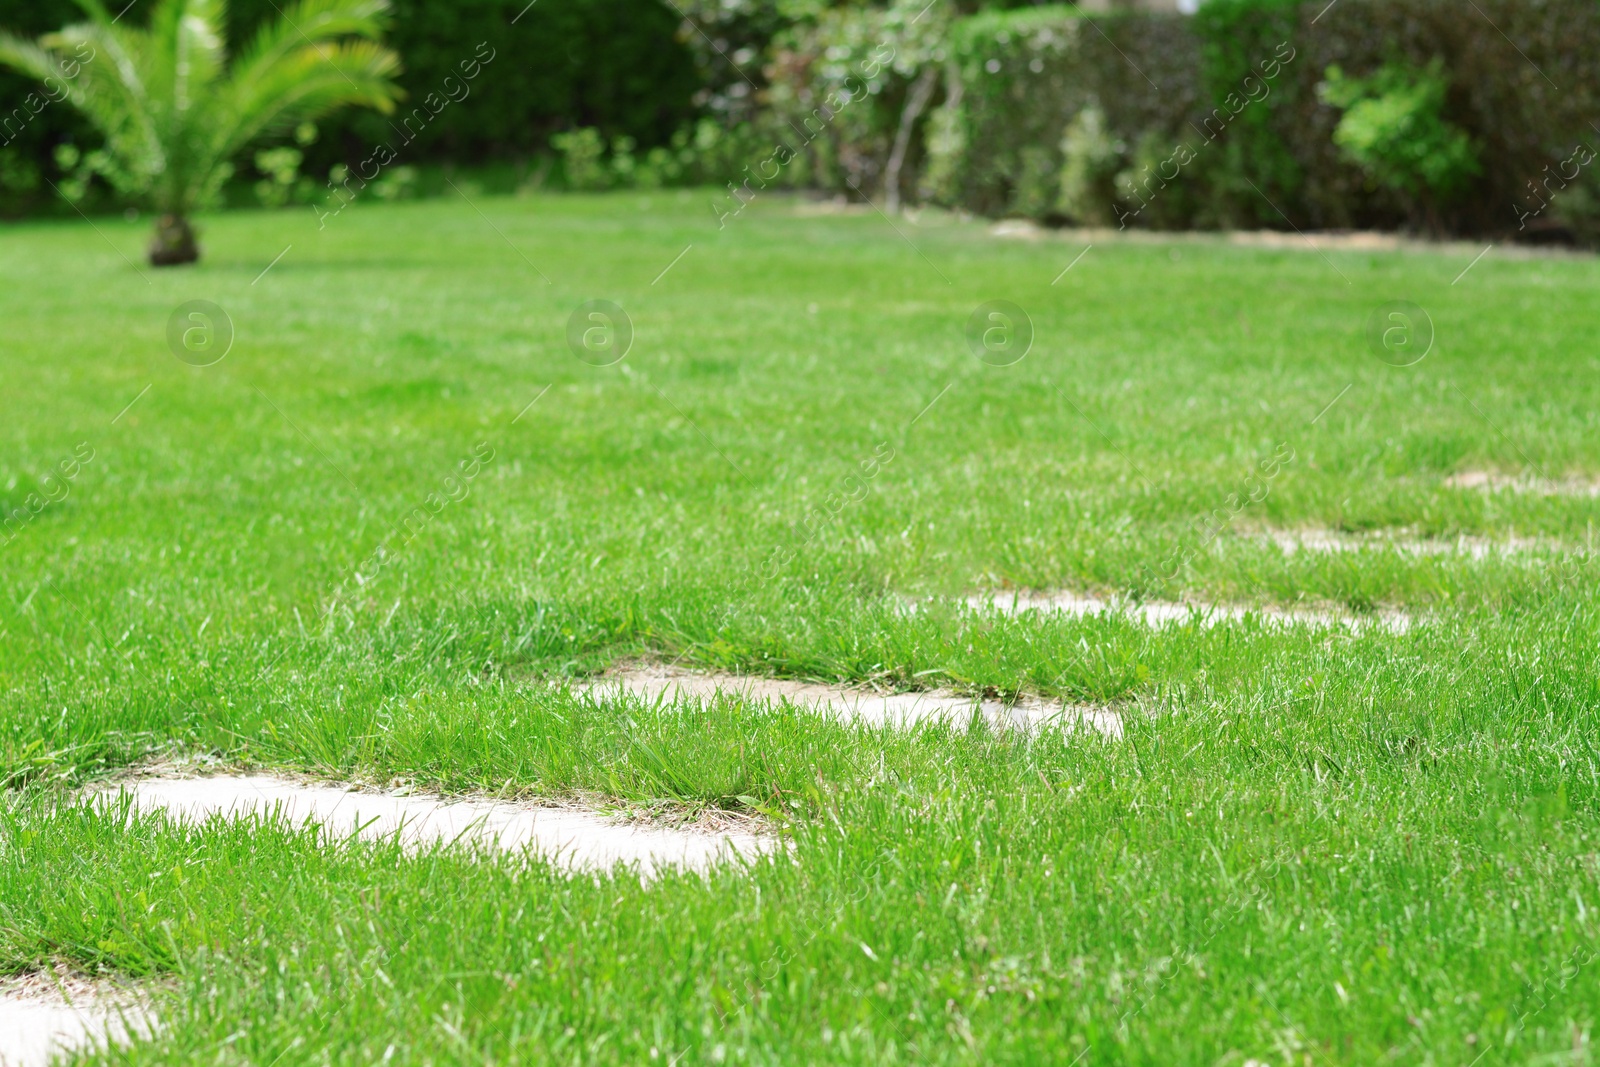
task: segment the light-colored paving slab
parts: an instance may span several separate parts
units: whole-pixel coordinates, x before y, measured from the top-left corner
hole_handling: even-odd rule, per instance
[[[735,696],[747,702],[786,703],[839,719],[868,725],[901,727],[924,722],[940,722],[964,727],[976,713],[993,728],[1033,730],[1049,722],[1085,727],[1115,738],[1122,734],[1121,716],[1109,708],[1063,704],[1059,702],[1026,701],[1011,705],[992,699],[981,700],[946,692],[884,693],[787,680],[695,672],[657,666],[627,668],[577,687],[600,700],[621,691],[651,701],[658,699],[706,701],[720,693]]]
[[[98,794],[104,802],[124,791],[141,811],[161,811],[195,823],[217,815],[232,817],[277,812],[295,824],[311,821],[334,835],[376,839],[398,834],[402,843],[412,847],[459,840],[484,843],[508,852],[526,849],[575,870],[601,870],[619,863],[637,863],[646,876],[669,866],[703,871],[721,859],[754,857],[775,847],[773,837],[740,831],[716,831],[629,824],[586,811],[480,799],[444,799],[431,796],[368,792],[265,775],[135,778]]]
[[[1395,633],[1404,633],[1414,624],[1410,616],[1396,612],[1379,612],[1368,615],[1358,615],[1327,611],[1160,601],[1128,601],[1093,597],[1071,592],[1044,593],[1017,591],[971,596],[965,602],[976,610],[992,609],[1007,614],[1020,614],[1031,611],[1079,616],[1121,615],[1155,628],[1195,621],[1207,627],[1253,619],[1272,626],[1306,625],[1321,628],[1343,628],[1355,631],[1374,629]]]
[[[1335,553],[1369,551],[1389,552],[1412,557],[1457,555],[1476,560],[1516,557],[1539,551],[1563,551],[1563,546],[1555,540],[1511,536],[1495,539],[1465,535],[1450,539],[1408,537],[1390,533],[1354,534],[1322,529],[1276,530],[1264,535],[1289,557],[1299,553]]]
[[[459,840],[483,843],[511,853],[526,849],[576,871],[596,871],[633,863],[646,878],[670,867],[703,871],[720,861],[753,858],[779,847],[774,836],[738,831],[631,825],[590,812],[521,803],[370,792],[267,775],[226,775],[134,778],[90,793],[90,803],[109,804],[126,795],[140,812],[162,812],[183,821],[278,815],[297,825],[312,822],[336,838],[351,835],[370,840],[397,835],[409,848]],[[35,978],[0,983],[0,1067],[45,1067],[54,1055],[150,1034],[154,1018],[137,995],[79,982],[60,986]]]
[[[1543,496],[1600,497],[1600,480],[1570,476],[1553,479],[1535,475],[1513,475],[1481,470],[1460,471],[1446,478],[1443,483],[1446,488],[1490,492],[1507,492]]]
[[[143,1002],[136,994],[79,981],[58,985],[37,976],[0,982],[0,1067],[46,1067],[54,1056],[111,1042],[117,1043],[148,1034],[154,1024]]]

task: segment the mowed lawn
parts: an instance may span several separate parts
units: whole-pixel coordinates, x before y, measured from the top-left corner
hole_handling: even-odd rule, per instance
[[[0,510],[23,515],[0,535],[0,973],[57,969],[151,979],[164,1029],[108,1058],[161,1064],[1010,1062],[1071,1064],[1586,1063],[1600,1006],[1600,632],[1590,484],[1600,476],[1600,264],[1584,257],[1436,252],[1243,247],[1215,238],[998,240],[979,222],[832,212],[764,198],[719,231],[705,192],[354,206],[320,228],[309,210],[211,218],[198,269],[143,268],[144,221],[10,225],[0,235]],[[200,757],[352,781],[557,799],[684,819],[757,816],[789,842],[777,855],[699,875],[591,877],[488,852],[335,841],[277,822],[189,827],[75,804],[76,789],[134,763]],[[705,707],[578,698],[563,682],[638,659],[777,677],[1060,699],[1120,709],[1122,740],[1072,730],[874,729],[724,700]],[[1410,629],[1241,622],[1148,627],[1131,618],[976,611],[963,597],[1010,589],[1409,616]],[[195,299],[224,308],[235,334],[225,358],[202,369],[173,356],[168,318]],[[977,358],[966,337],[974,308],[996,299],[1022,307],[1034,331],[1026,357]],[[597,298],[626,309],[634,337],[622,361],[569,346],[569,317]],[[1372,315],[1396,300],[1425,308],[1435,336],[1422,361],[1371,343]],[[1358,551],[1285,553],[1272,534],[1363,537]],[[1517,482],[1499,492],[1460,486],[1462,474]]]

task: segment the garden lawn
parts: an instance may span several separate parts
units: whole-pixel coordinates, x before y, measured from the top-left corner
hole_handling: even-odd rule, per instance
[[[67,969],[149,979],[164,1029],[109,1058],[151,1063],[882,1062],[1233,1064],[1586,1062],[1600,1000],[1600,617],[1591,547],[1600,454],[1594,259],[1492,252],[1464,273],[1476,249],[1375,252],[1240,247],[1214,238],[996,240],[980,225],[927,213],[915,222],[763,198],[719,230],[705,192],[357,205],[319,226],[310,210],[211,218],[197,269],[143,268],[141,221],[12,225],[0,235],[0,512],[20,514],[0,538],[0,972]],[[556,798],[698,818],[720,809],[767,820],[790,847],[701,875],[581,877],[521,856],[340,841],[275,821],[192,826],[74,803],[76,788],[135,763],[194,758],[422,789]],[[881,730],[723,699],[703,706],[580,697],[564,681],[643,659],[751,674],[1109,704],[1124,712],[1120,742],[1083,731]],[[1129,616],[1003,615],[963,599],[1006,589],[1407,616],[1410,629],[1233,622],[1147,627]],[[168,319],[195,299],[221,306],[234,333],[222,360],[173,354]],[[569,317],[596,298],[625,308],[634,336],[623,360],[569,346]],[[1032,348],[976,356],[966,336],[975,307],[1013,301],[1031,320]],[[1399,299],[1426,309],[1434,337],[1422,360],[1372,343],[1372,315]],[[1285,553],[1272,535],[1332,532],[1362,548]],[[1514,480],[1500,491],[1460,487],[1463,473]]]

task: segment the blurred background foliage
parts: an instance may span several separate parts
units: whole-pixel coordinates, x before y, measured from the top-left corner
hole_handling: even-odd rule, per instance
[[[1600,139],[1600,1],[1588,0],[1418,0],[1207,0],[1194,15],[1098,0],[1093,8],[946,0],[867,3],[820,0],[493,0],[395,0],[389,42],[403,55],[408,105],[415,106],[485,43],[494,55],[466,97],[430,121],[372,191],[389,198],[443,191],[445,173],[466,168],[477,187],[495,191],[719,185],[743,199],[774,188],[1037,220],[1042,223],[1173,228],[1388,229],[1590,245],[1600,242],[1600,185],[1592,162]],[[64,105],[31,114],[21,104],[34,86],[1,74],[0,215],[69,211],[58,189],[92,211],[118,208],[110,191],[63,166],[94,147],[94,137]],[[240,161],[230,204],[308,204],[379,143],[400,144],[393,126],[376,113],[348,112]],[[77,18],[71,0],[0,0],[0,26],[41,33]],[[273,0],[234,0],[229,18],[236,43],[274,11]]]

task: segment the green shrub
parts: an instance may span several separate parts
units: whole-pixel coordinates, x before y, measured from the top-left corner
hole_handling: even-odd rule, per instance
[[[565,188],[578,192],[616,188],[658,188],[668,186],[736,183],[745,171],[771,153],[772,140],[762,128],[748,122],[727,130],[715,119],[703,118],[693,126],[677,130],[667,146],[656,146],[640,156],[633,138],[619,136],[608,143],[599,130],[588,126],[554,135],[550,142],[561,158]],[[804,172],[791,166],[788,178],[802,179]]]
[[[303,148],[314,143],[318,138],[319,132],[315,124],[308,122],[300,125],[295,132],[295,139],[300,148],[284,146],[256,151],[254,158],[255,168],[263,177],[255,183],[254,191],[259,202],[266,207],[281,207],[291,202],[308,204],[314,195],[314,186],[309,178],[302,176],[301,169],[304,158]]]
[[[886,8],[805,6],[804,17],[774,40],[769,93],[770,121],[757,127],[767,132],[772,142],[759,160],[781,143],[793,160],[776,180],[793,185],[801,174],[814,185],[868,195],[879,192],[892,201],[926,183],[919,176],[925,164],[949,28],[950,5],[940,0],[892,0]],[[938,134],[949,148],[948,128]]]
[[[1127,147],[1109,134],[1104,111],[1095,103],[1084,108],[1069,122],[1060,147],[1063,163],[1059,183],[1058,209],[1066,216],[1092,226],[1109,226],[1116,222],[1117,176],[1124,168]]]
[[[1333,134],[1334,142],[1372,178],[1393,191],[1431,207],[1461,192],[1472,178],[1483,172],[1470,135],[1443,117],[1448,84],[1441,61],[1436,58],[1420,71],[1401,64],[1386,64],[1368,79],[1349,77],[1336,65],[1327,68],[1326,79],[1319,88],[1319,97],[1344,112]]]
[[[1577,139],[1594,133],[1589,124],[1600,111],[1600,82],[1593,74],[1593,57],[1600,53],[1600,5],[1590,0],[1474,0],[1478,10],[1464,10],[1457,0],[1342,0],[1331,7],[1323,0],[1209,0],[1194,21],[1204,40],[1210,91],[1241,73],[1244,53],[1287,39],[1300,53],[1267,105],[1229,130],[1224,158],[1233,160],[1210,195],[1235,222],[1285,226],[1280,210],[1299,228],[1393,227],[1426,218],[1440,229],[1461,233],[1515,233],[1519,192],[1546,167],[1569,156]],[[1376,152],[1380,108],[1369,107],[1339,134],[1348,112],[1317,93],[1330,66],[1351,72],[1375,72],[1386,68],[1425,72],[1436,58],[1444,93],[1432,88],[1435,113],[1469,140],[1481,168],[1475,175],[1457,153],[1453,176],[1443,180],[1452,193],[1406,192],[1407,181],[1381,180],[1347,148],[1362,124]],[[1591,227],[1581,195],[1560,198],[1543,221],[1583,235]],[[1243,183],[1248,177],[1266,196]]]
[[[254,161],[256,168],[264,177],[255,183],[254,188],[258,199],[264,207],[281,207],[288,203],[296,183],[299,179],[303,153],[295,148],[282,146],[275,148],[255,152]]]
[[[370,188],[373,195],[380,200],[387,201],[410,199],[416,196],[420,177],[419,168],[403,164],[385,169],[378,179],[372,182]]]
[[[551,140],[552,145],[561,155],[567,188],[582,191],[604,189],[612,184],[611,170],[605,163],[605,142],[599,130],[590,127],[579,129],[554,135]]]
[[[785,0],[523,0],[397,0],[391,40],[407,62],[402,81],[415,99],[431,91],[450,62],[488,40],[499,55],[466,104],[450,108],[406,150],[407,162],[549,152],[552,135],[592,127],[600,145],[581,184],[615,188],[732,182],[728,197],[802,185],[882,194],[895,139],[910,131],[898,190],[963,210],[1101,225],[1388,228],[1421,221],[1452,232],[1565,235],[1600,243],[1600,167],[1552,177],[1581,143],[1599,143],[1600,89],[1592,58],[1600,53],[1600,4],[1593,0],[1474,0],[1482,15],[1444,0],[1207,0],[1192,17],[1123,11],[1088,19],[1077,6],[1019,7],[954,18],[966,0],[895,0],[886,7]],[[54,201],[45,177],[94,203],[94,138],[68,110],[55,106],[0,143],[0,213]],[[302,171],[319,174],[391,132],[373,116],[341,118],[305,154]],[[73,12],[72,0],[0,0],[0,24],[27,31],[50,29]],[[1354,73],[1365,94],[1346,106],[1319,92],[1330,68]],[[238,32],[271,12],[272,0],[233,0]],[[682,29],[674,6],[692,15],[728,54]],[[937,81],[923,113],[912,114],[913,91],[932,70]],[[0,105],[26,96],[28,84],[0,74]],[[69,172],[54,166],[52,151],[63,142],[81,147]],[[1271,90],[1258,99],[1249,94],[1250,78]],[[862,75],[886,43],[892,55]],[[779,144],[788,161],[771,169]]]

